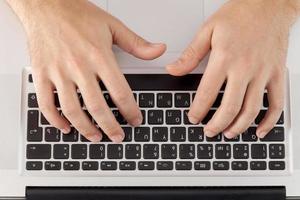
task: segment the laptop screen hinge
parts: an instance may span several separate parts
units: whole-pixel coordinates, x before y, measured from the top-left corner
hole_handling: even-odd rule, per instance
[[[276,186],[272,187],[26,187],[26,199],[29,200],[100,200],[174,200],[185,200],[189,199],[194,200],[286,200],[286,189],[282,186]]]

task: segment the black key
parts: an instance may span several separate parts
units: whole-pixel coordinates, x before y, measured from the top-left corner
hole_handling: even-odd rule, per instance
[[[156,125],[163,124],[164,120],[164,115],[162,110],[148,110],[148,124],[152,125]]]
[[[101,142],[112,142],[110,138],[105,134],[102,134],[102,138]]]
[[[200,142],[204,141],[204,136],[203,127],[189,127],[188,130],[188,138],[190,142]]]
[[[108,93],[104,93],[103,95],[107,103],[110,108],[116,108],[116,106],[113,101],[111,97]]]
[[[270,144],[269,147],[269,157],[272,159],[284,159],[285,157],[285,148],[284,144]]]
[[[65,144],[55,144],[53,147],[53,153],[54,159],[68,159],[69,157],[69,145]]]
[[[90,171],[94,171],[99,169],[99,163],[95,161],[91,161],[93,162],[89,161],[89,162],[85,161],[83,162],[82,163],[82,170]]]
[[[242,134],[242,140],[245,142],[254,142],[258,140],[258,138],[256,134],[256,127],[250,127],[249,129]]]
[[[283,161],[270,161],[269,164],[269,169],[272,170],[285,170],[285,162]]]
[[[189,121],[188,117],[187,113],[188,115],[189,110],[185,110],[183,114],[184,116],[184,124],[187,125],[191,125],[193,124]]]
[[[68,134],[63,134],[62,137],[63,141],[66,142],[77,142],[78,140],[79,134],[77,130],[73,127],[72,126],[70,133]]]
[[[175,125],[181,124],[181,110],[166,110],[166,124]]]
[[[253,161],[251,162],[250,163],[250,169],[253,170],[266,170],[267,166],[266,167],[266,162],[264,161]]]
[[[31,108],[38,108],[38,106],[37,97],[35,93],[29,93],[28,96],[28,107]]]
[[[31,170],[33,171],[42,170],[43,167],[43,163],[38,161],[29,161],[27,162],[26,163],[26,170]]]
[[[138,163],[138,169],[141,170],[154,170],[154,162],[150,161],[142,161]]]
[[[182,142],[186,141],[186,128],[184,127],[171,127],[170,130],[170,138],[172,142]]]
[[[211,163],[208,161],[198,161],[194,163],[194,169],[197,170],[210,170],[211,168]]]
[[[114,115],[119,124],[124,125],[128,124],[127,123],[126,119],[122,116],[119,110],[113,110],[112,112]]]
[[[90,144],[89,147],[89,155],[90,159],[104,159],[105,157],[105,145],[103,144]]]
[[[40,142],[42,141],[43,133],[43,128],[39,127],[35,128],[37,129],[28,129],[27,136],[27,141],[32,142]]]
[[[285,134],[284,127],[275,127],[262,139],[260,140],[262,141],[284,141]]]
[[[205,125],[210,121],[214,114],[215,114],[216,110],[210,110],[207,114],[205,118],[202,120],[202,124],[206,124]]]
[[[31,74],[28,76],[28,81],[29,83],[33,83],[33,78]]]
[[[144,159],[158,159],[159,157],[159,145],[157,144],[144,144],[143,147],[143,155]]]
[[[257,117],[255,121],[256,124],[258,124],[263,120],[265,116],[267,111],[266,110],[262,110],[262,112],[261,110]],[[277,124],[284,124],[284,113],[283,111],[278,121],[277,120]]]
[[[51,145],[49,144],[29,144],[28,143],[26,152],[27,156],[26,155],[27,159],[50,159],[51,157]]]
[[[221,133],[213,137],[206,137],[207,142],[218,142],[222,141],[222,134]]]
[[[197,93],[192,93],[192,101],[194,101],[196,94]]]
[[[80,94],[79,92],[78,97],[80,104],[80,106],[83,107],[84,106],[84,102],[81,92]]]
[[[101,170],[107,171],[105,170],[117,170],[117,162],[113,161],[102,161],[101,164]]]
[[[251,155],[253,159],[266,159],[267,157],[267,145],[265,144],[252,144],[251,147]]]
[[[229,162],[225,161],[216,161],[214,162],[213,163],[213,169],[216,170],[229,170]]]
[[[234,159],[248,159],[249,157],[249,145],[247,144],[234,144],[233,147],[233,155]]]
[[[140,159],[141,157],[141,145],[139,144],[126,144],[125,147],[125,158],[128,159]]]
[[[190,94],[188,93],[176,93],[175,96],[175,107],[180,108],[184,108],[182,107],[186,108],[190,107]]]
[[[80,168],[80,162],[76,161],[67,161],[63,163],[63,169],[67,171],[79,170]]]
[[[44,125],[50,125],[50,124],[41,112],[41,124]]]
[[[167,108],[172,107],[172,94],[170,93],[158,93],[157,96],[157,107],[162,108]]]
[[[247,170],[248,168],[248,162],[246,161],[233,161],[231,164],[232,171],[233,170]]]
[[[134,130],[135,134],[134,132],[134,138],[136,142],[146,142],[150,141],[150,128],[148,127],[136,127]]]
[[[177,145],[175,144],[162,144],[161,149],[161,155],[162,159],[176,159],[177,157]]]
[[[87,145],[85,144],[73,144],[71,147],[71,155],[72,159],[86,159],[87,157]]]
[[[43,134],[43,130],[40,126],[39,128],[39,112],[36,110],[29,110],[27,114],[27,140],[31,142],[37,142],[42,141]]]
[[[52,171],[50,170],[56,171],[61,170],[61,162],[57,161],[46,161],[45,164],[45,170],[47,170]]]
[[[215,147],[215,155],[216,159],[230,159],[231,157],[231,145],[229,144],[216,144]]]
[[[192,168],[192,162],[188,161],[178,161],[177,163],[176,161],[175,168],[177,170],[191,170]]]
[[[169,161],[161,161],[157,162],[157,170],[173,170],[174,166],[173,167],[173,162]]]
[[[155,142],[167,142],[168,140],[168,128],[166,127],[153,127],[152,130],[152,140]]]
[[[224,136],[224,141],[229,142],[239,142],[240,140],[240,136],[236,136],[236,137],[229,139],[225,137]]]
[[[59,129],[52,127],[47,127],[45,130],[45,141],[50,142],[58,142],[60,141],[61,133]]]
[[[154,107],[154,94],[150,93],[143,93],[139,94],[139,107],[144,108],[149,108]]]
[[[222,100],[223,96],[223,93],[219,93],[212,107],[217,108],[221,105]]]
[[[85,137],[82,135],[80,137],[81,142],[92,142],[90,141]]]
[[[125,135],[123,142],[131,142],[132,140],[133,135],[132,134],[132,128],[130,127],[122,127],[123,131],[124,131]]]
[[[123,157],[123,145],[121,144],[111,144],[107,145],[107,155],[108,159],[122,159]]]
[[[119,169],[122,170],[135,170],[136,168],[136,162],[126,161],[121,161],[119,164]]]
[[[141,111],[143,118],[142,124],[144,125],[146,122],[146,111],[145,110],[141,110]]]
[[[265,107],[269,107],[269,104],[268,97],[267,93],[264,94],[263,103],[264,108]]]
[[[211,144],[198,144],[197,147],[197,158],[200,159],[212,159],[213,157],[213,145]]]
[[[180,144],[179,147],[179,155],[180,159],[194,159],[195,157],[195,145],[191,144]]]
[[[57,93],[54,93],[54,96],[55,106],[58,108],[62,107],[60,105],[59,98]]]

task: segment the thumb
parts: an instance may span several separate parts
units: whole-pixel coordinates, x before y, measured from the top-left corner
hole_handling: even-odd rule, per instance
[[[118,45],[120,48],[138,58],[146,60],[151,60],[157,58],[163,54],[166,50],[166,45],[162,43],[151,43],[139,36],[128,28],[121,22],[117,19],[112,25],[112,30],[113,40],[114,44]]]
[[[206,56],[209,51],[211,47],[211,41],[213,30],[213,28],[208,26],[204,26],[206,27],[202,27],[200,31],[190,44],[184,51],[177,61],[166,66],[167,71],[172,75],[177,76],[182,76],[187,74],[194,70],[199,64],[202,59]]]

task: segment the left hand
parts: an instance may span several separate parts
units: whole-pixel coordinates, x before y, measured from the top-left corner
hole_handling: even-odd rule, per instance
[[[233,138],[242,133],[248,128],[255,119],[259,112],[262,106],[264,92],[266,88],[268,92],[269,107],[266,116],[257,128],[257,136],[261,138],[265,137],[274,126],[278,120],[282,112],[284,104],[284,82],[289,30],[296,17],[296,13],[290,0],[232,0],[228,2],[210,18],[206,22],[200,29],[199,33],[177,61],[167,66],[168,72],[175,76],[179,76],[186,75],[197,67],[199,63],[211,49],[210,59],[188,114],[189,120],[194,124],[198,124],[207,114],[214,102],[224,82],[227,82],[221,105],[212,118],[204,128],[205,135],[212,138],[223,131],[226,138]]]

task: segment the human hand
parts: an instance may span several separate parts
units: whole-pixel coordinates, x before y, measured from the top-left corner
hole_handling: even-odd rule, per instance
[[[288,0],[233,0],[226,3],[223,7],[207,20],[191,43],[176,62],[167,66],[169,73],[175,76],[181,76],[187,74],[196,68],[211,48],[211,52],[208,64],[188,114],[189,119],[192,123],[196,124],[203,120],[216,99],[220,89],[225,81],[227,83],[221,105],[212,118],[204,128],[204,132],[209,138],[223,132],[226,138],[233,138],[242,133],[248,128],[255,119],[259,112],[262,106],[264,92],[266,88],[268,92],[269,107],[266,116],[257,128],[257,136],[263,138],[274,126],[278,120],[282,112],[284,104],[284,83],[286,58],[288,43],[289,29],[297,15],[293,2]]]
[[[87,109],[102,130],[113,142],[121,142],[124,138],[124,133],[107,104],[99,86],[99,79],[103,82],[114,102],[127,121],[134,126],[142,124],[142,115],[135,101],[133,94],[116,61],[112,49],[112,44],[116,44],[125,51],[139,58],[147,60],[156,58],[163,54],[166,48],[164,44],[149,43],[134,33],[118,20],[95,5],[85,0],[47,0],[34,0],[28,1],[8,0],[23,22],[28,38],[29,49],[31,57],[33,77],[36,89],[39,107],[46,118],[52,125],[66,133],[70,132],[70,123],[83,135],[88,139],[94,142],[99,142],[102,137],[102,133],[91,121],[82,109],[76,90],[80,90]],[[53,90],[57,90],[62,112],[65,117],[61,116],[54,104]]]

